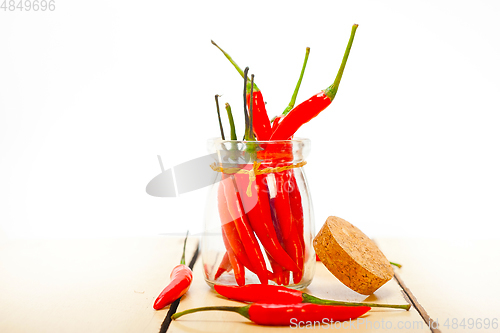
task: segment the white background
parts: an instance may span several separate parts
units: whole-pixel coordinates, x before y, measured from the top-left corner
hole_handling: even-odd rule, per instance
[[[495,1],[348,1],[274,2],[168,1],[56,0],[55,12],[0,12],[0,237],[97,237],[147,235],[202,231],[206,188],[177,198],[155,198],[146,194],[145,185],[160,172],[156,155],[162,155],[166,169],[206,153],[206,140],[219,134],[213,95],[223,93],[222,103],[231,102],[241,134],[242,125],[240,76],[210,42],[211,38],[227,50],[242,67],[249,66],[266,99],[270,117],[282,112],[288,102],[300,72],[306,45],[312,48],[298,103],[330,85],[335,78],[353,23],[360,24],[340,88],[332,105],[296,134],[313,140],[306,170],[315,208],[316,232],[330,214],[343,217],[373,237],[499,238],[500,160],[499,155],[500,131],[500,4]]]

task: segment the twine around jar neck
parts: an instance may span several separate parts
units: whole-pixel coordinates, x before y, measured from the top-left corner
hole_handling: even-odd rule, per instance
[[[249,178],[249,183],[246,192],[247,196],[250,197],[252,196],[251,189],[252,182],[256,180],[257,175],[273,173],[277,173],[296,168],[302,167],[308,163],[305,161],[290,165],[279,167],[269,167],[259,170],[261,163],[254,161],[253,164],[252,169],[248,170],[236,167],[232,168],[224,168],[221,166],[217,166],[216,163],[211,164],[210,166],[214,171],[219,172],[226,174],[248,174]]]

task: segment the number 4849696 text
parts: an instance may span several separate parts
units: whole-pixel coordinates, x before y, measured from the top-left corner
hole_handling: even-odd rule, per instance
[[[55,0],[17,0],[19,1],[11,0],[4,0],[0,6],[0,10],[7,11],[54,11],[56,7],[55,4]]]

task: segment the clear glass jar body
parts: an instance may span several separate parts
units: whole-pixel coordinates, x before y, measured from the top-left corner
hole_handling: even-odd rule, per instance
[[[233,285],[264,283],[283,285],[291,288],[300,289],[307,287],[312,282],[315,266],[315,254],[312,244],[314,233],[314,220],[312,203],[304,171],[305,159],[310,150],[310,141],[306,139],[297,139],[282,141],[260,141],[254,142],[211,139],[208,143],[208,148],[213,157],[214,182],[210,188],[206,204],[204,233],[201,246],[205,280],[212,288],[214,284]]]

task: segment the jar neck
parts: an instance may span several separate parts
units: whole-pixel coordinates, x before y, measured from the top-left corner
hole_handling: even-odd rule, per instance
[[[249,142],[243,141],[224,141],[220,140],[214,143],[213,149],[215,150],[221,163],[238,164],[248,164],[252,165],[256,162],[261,164],[261,168],[264,167],[275,166],[280,164],[285,165],[289,165],[303,162],[305,153],[307,153],[309,145],[309,139],[304,145],[304,139],[300,140],[272,141]]]

